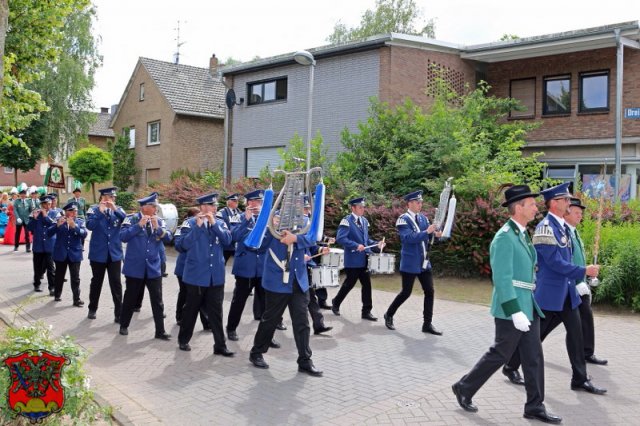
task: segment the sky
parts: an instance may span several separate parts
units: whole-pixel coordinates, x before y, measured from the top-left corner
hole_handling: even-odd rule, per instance
[[[230,1],[209,0],[94,0],[98,17],[93,31],[99,38],[99,51],[103,58],[103,64],[96,74],[96,86],[92,93],[95,110],[119,103],[139,56],[172,62],[178,45],[176,28],[180,27],[180,64],[209,67],[209,59],[213,53],[223,62],[230,57],[246,62],[257,56],[262,58],[322,46],[338,21],[350,27],[357,26],[363,13],[375,5],[375,0],[236,0]],[[443,0],[437,1],[415,0],[423,15],[420,28],[430,19],[435,19],[436,38],[443,41],[462,44],[478,44],[499,40],[503,34],[513,34],[523,37],[573,30],[622,22],[640,20],[640,0],[608,0],[604,2],[569,0],[506,1],[502,0]]]

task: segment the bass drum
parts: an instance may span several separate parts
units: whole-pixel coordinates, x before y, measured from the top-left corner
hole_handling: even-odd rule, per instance
[[[178,212],[176,206],[172,204],[158,204],[157,216],[163,219],[167,230],[174,234],[177,228],[178,224]]]

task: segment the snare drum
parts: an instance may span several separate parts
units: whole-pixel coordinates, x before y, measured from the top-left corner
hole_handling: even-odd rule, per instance
[[[337,267],[327,266],[320,266],[312,268],[312,288],[318,288],[337,287],[340,285],[339,280],[339,270]]]
[[[341,270],[344,268],[344,250],[337,248],[330,248],[330,252],[321,256],[321,261],[324,266],[335,267]]]
[[[393,274],[395,270],[395,255],[391,254],[383,253],[381,254],[373,254],[369,255],[368,260],[368,269],[371,273],[376,274]]]

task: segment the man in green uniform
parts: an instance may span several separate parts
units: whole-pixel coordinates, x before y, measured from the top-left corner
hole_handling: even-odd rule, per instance
[[[76,187],[73,191],[73,196],[67,200],[67,203],[73,202],[77,203],[77,217],[81,219],[85,220],[86,205],[86,201],[81,195],[81,189]]]
[[[28,200],[26,199],[27,195],[27,189],[25,185],[19,192],[19,198],[14,201],[13,205],[15,220],[16,221],[14,251],[18,251],[20,240],[21,232],[24,228],[26,247],[26,252],[31,252],[31,247],[30,234],[27,228],[29,217],[31,213]]]

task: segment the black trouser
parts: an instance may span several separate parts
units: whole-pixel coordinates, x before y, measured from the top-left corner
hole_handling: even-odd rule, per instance
[[[60,262],[56,260],[55,264],[56,268],[55,281],[55,297],[60,299],[62,291],[67,268],[68,266],[70,273],[70,283],[73,296],[73,301],[75,302],[80,300],[80,278],[79,274],[81,262],[70,262],[68,259]]]
[[[176,304],[176,321],[181,322],[183,318],[184,312],[184,308],[186,303],[187,291],[186,286],[182,279],[182,276],[176,275],[179,285],[179,291]],[[203,304],[200,308],[200,319],[204,329],[208,329],[210,328],[207,315]]]
[[[26,223],[21,223],[23,224],[19,225],[16,223],[15,235],[15,239],[14,244],[15,248],[18,248],[20,243],[20,238],[21,230],[24,229],[26,248],[29,251],[31,246],[30,241],[31,243],[30,237],[30,233],[27,227]]]
[[[225,262],[225,266],[230,257],[234,256],[235,252],[235,249],[231,250],[224,250],[223,253],[224,258]]]
[[[163,314],[163,310],[161,277],[151,278],[137,278],[125,276],[126,288],[124,294],[121,316],[120,321],[121,328],[128,328],[132,318],[134,307],[140,297],[140,293],[144,293],[145,285],[148,290],[155,326],[155,330],[156,336],[165,332]]]
[[[590,357],[594,355],[595,340],[594,321],[591,305],[591,294],[581,296],[582,303],[579,306],[579,310],[581,319],[582,331],[584,346],[584,353],[585,357]]]
[[[522,332],[516,329],[511,320],[495,319],[495,341],[488,351],[484,354],[468,374],[462,377],[458,383],[460,391],[463,395],[472,398],[475,394],[494,373],[514,354],[519,354],[523,361],[523,371],[527,396],[524,412],[529,413],[539,412],[544,406],[544,360],[540,337],[540,319],[535,311],[529,332]]]
[[[584,347],[580,314],[578,308],[571,309],[571,301],[569,295],[567,295],[562,312],[542,310],[545,318],[541,320],[540,332],[541,342],[561,323],[563,323],[566,331],[566,346],[572,368],[572,384],[581,384],[588,379],[584,351]],[[506,366],[509,369],[517,369],[520,365],[520,354],[516,352],[511,358]]]
[[[47,253],[43,252],[39,253],[33,252],[34,283],[34,287],[39,288],[43,277],[45,273],[47,274],[48,288],[50,291],[55,289],[55,263],[53,262],[51,253]]]
[[[198,314],[203,304],[207,315],[214,340],[214,350],[222,350],[226,348],[226,342],[223,330],[222,320],[223,314],[224,285],[204,287],[185,283],[186,291],[186,303],[184,307],[183,316],[178,337],[179,344],[188,344],[192,336]]]
[[[315,289],[315,294],[317,297],[319,304],[323,305],[327,305],[328,293],[326,288],[317,288],[319,289]],[[312,280],[308,281],[311,282],[311,281]]]
[[[98,310],[100,296],[106,271],[108,277],[109,285],[114,305],[114,317],[119,318],[121,313],[122,301],[121,266],[121,260],[116,261],[112,261],[109,255],[106,263],[90,261],[90,265],[92,269],[92,278],[90,284],[90,289],[88,310],[94,312]]]
[[[353,288],[358,280],[360,281],[362,288],[361,296],[362,300],[362,312],[363,314],[371,312],[372,308],[372,292],[370,275],[366,267],[361,268],[345,268],[346,278],[332,302],[333,305],[338,309],[347,295]]]
[[[325,290],[326,295],[326,289],[316,289],[310,286],[309,291],[309,298],[308,311],[311,316],[314,330],[315,331],[324,327],[324,318],[321,312],[317,296],[318,290]],[[310,284],[312,281],[312,276],[311,269],[308,268],[308,280]]]
[[[229,331],[235,331],[241,320],[241,317],[246,304],[247,299],[252,289],[255,289],[254,302],[260,304],[264,305],[264,291],[261,285],[261,277],[248,278],[244,277],[236,276],[235,286],[231,303],[229,310],[228,319],[226,329]]]
[[[427,270],[417,274],[402,272],[402,289],[401,291],[392,302],[387,311],[387,315],[393,317],[400,306],[410,297],[416,277],[418,278],[424,293],[423,310],[423,318],[424,324],[431,324],[433,315],[434,295],[434,290],[432,274],[432,270]]]
[[[303,367],[307,367],[311,365],[311,360],[312,352],[309,345],[310,331],[308,316],[309,292],[302,292],[296,279],[294,277],[293,284],[293,293],[278,293],[264,290],[265,294],[266,308],[258,327],[251,352],[253,354],[262,354],[267,352],[272,341],[277,325],[281,320],[284,312],[287,307],[289,308],[295,342],[298,352],[298,364]]]

